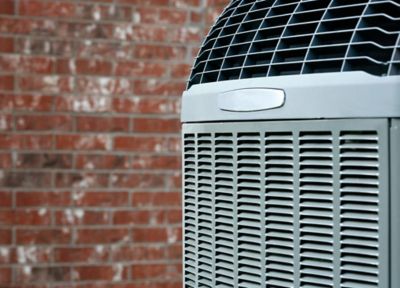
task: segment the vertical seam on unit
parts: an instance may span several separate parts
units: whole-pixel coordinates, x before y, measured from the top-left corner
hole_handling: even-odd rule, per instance
[[[293,170],[294,174],[293,185],[293,213],[294,217],[293,222],[293,280],[293,288],[300,288],[300,225],[300,221],[299,217],[300,211],[300,170],[299,137],[299,131],[296,129],[293,134]]]
[[[212,280],[211,278],[212,287],[216,287],[216,227],[216,210],[215,206],[216,192],[216,179],[215,175],[216,159],[216,143],[215,145],[216,139],[216,133],[212,131],[211,136],[212,142],[211,147],[212,159],[211,157],[212,163],[212,169],[211,173],[212,181],[211,193],[212,209],[212,236],[211,234],[212,240],[212,266],[211,264],[212,269],[211,274],[212,272]]]
[[[265,180],[266,179],[265,170],[266,161],[265,160],[265,143],[266,145],[265,136],[265,131],[261,130],[260,133],[260,147],[261,151],[260,164],[260,181],[261,191],[260,196],[261,200],[260,207],[261,213],[260,217],[261,219],[260,223],[261,231],[260,239],[261,241],[261,258],[260,256],[261,263],[260,268],[261,266],[261,280],[260,282],[261,286],[264,286],[266,282],[266,244],[267,242],[265,238],[265,227],[266,223],[265,208],[265,197],[266,193]]]
[[[340,249],[340,220],[341,216],[340,205],[341,190],[340,185],[340,131],[335,129],[333,132],[333,182],[333,205],[334,209],[333,214],[333,266],[333,281],[334,287],[340,287],[341,276],[340,271]]]
[[[234,287],[238,287],[238,212],[238,201],[237,197],[238,181],[238,132],[233,133],[234,145],[233,150],[234,162],[233,160],[234,165],[233,168],[234,173],[233,192],[232,190],[233,195],[232,199],[234,200],[233,207],[234,214],[233,224],[234,222],[233,241],[233,265]]]
[[[378,271],[379,275],[378,280],[378,285],[382,287],[387,287],[390,282],[390,228],[390,200],[390,173],[383,173],[385,170],[390,171],[390,159],[389,155],[390,147],[390,138],[389,121],[385,121],[382,125],[380,121],[377,128],[378,160],[378,189],[379,193],[378,202]],[[387,142],[386,147],[383,147],[384,136],[386,136]],[[383,165],[386,162],[385,159],[388,159],[384,168]],[[382,262],[386,259],[386,263]],[[385,130],[383,131],[382,126]],[[383,188],[386,187],[385,191]],[[383,180],[387,182],[386,184]],[[385,207],[385,209],[381,208]]]
[[[195,262],[196,260],[195,271],[196,275],[195,276],[195,287],[198,287],[199,279],[199,232],[198,234],[199,226],[199,221],[198,196],[199,190],[198,192],[199,185],[198,180],[199,182],[198,167],[199,158],[198,151],[198,137],[199,139],[198,133],[195,133],[195,176],[196,174],[195,183],[195,210],[196,215],[195,232],[195,243],[196,257]]]

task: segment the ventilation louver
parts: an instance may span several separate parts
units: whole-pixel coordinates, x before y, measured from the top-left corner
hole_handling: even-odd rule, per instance
[[[386,228],[388,193],[382,183],[383,172],[388,162],[384,156],[388,149],[386,120],[332,120],[324,122],[317,121],[238,123],[228,129],[218,124],[191,124],[184,127],[183,135],[184,187],[184,241],[185,245],[184,270],[185,288],[246,288],[253,287],[284,288],[296,287],[309,288],[378,288],[387,287],[388,258],[386,247],[389,235]]]
[[[270,76],[349,71],[364,71],[373,75],[383,76],[400,74],[400,1],[382,0],[266,0],[262,1],[242,0],[233,0],[218,19],[204,42],[194,65],[188,85],[228,80]]]

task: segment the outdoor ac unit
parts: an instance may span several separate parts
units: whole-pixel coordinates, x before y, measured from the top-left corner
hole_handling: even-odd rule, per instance
[[[263,1],[233,0],[226,8],[214,25],[202,45],[182,100],[183,144],[184,266],[184,287],[193,288],[209,287],[320,288],[328,287],[359,288],[400,288],[400,0],[267,0]]]

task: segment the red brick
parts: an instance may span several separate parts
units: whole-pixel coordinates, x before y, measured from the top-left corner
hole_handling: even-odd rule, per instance
[[[135,264],[131,266],[132,276],[133,279],[142,280],[147,280],[156,278],[160,280],[163,279],[167,279],[176,278],[180,276],[179,268],[171,264]]]
[[[106,96],[73,96],[59,97],[61,96],[55,98],[55,110],[59,112],[85,112],[89,113],[100,112],[108,112],[111,108],[111,101],[110,97]]]
[[[7,267],[1,267],[0,270],[0,285],[7,285],[11,284],[12,280],[12,269]],[[8,286],[2,286],[5,287],[10,287]]]
[[[0,14],[9,14],[11,15],[15,13],[15,1],[11,0],[2,0],[0,6]]]
[[[94,280],[99,281],[97,280],[112,281],[116,277],[118,277],[118,281],[122,281],[126,279],[128,274],[127,273],[127,268],[120,265],[94,266],[88,266],[74,267],[73,270],[75,273],[77,278],[81,281]]]
[[[27,149],[31,150],[44,149],[51,149],[53,145],[54,141],[52,135],[39,135],[19,134],[21,135],[15,134],[11,139],[12,142],[12,146],[19,149]],[[0,142],[0,147],[1,145],[1,141]],[[0,138],[1,139],[1,135]]]
[[[73,155],[69,154],[62,154],[58,153],[54,154],[45,152],[41,152],[37,153],[17,153],[17,159],[15,165],[17,168],[34,169],[38,168],[41,169],[45,168],[46,169],[67,169],[72,168]]]
[[[9,226],[14,224],[14,214],[12,210],[0,210],[0,225],[4,225]]]
[[[181,260],[182,258],[182,244],[174,244],[167,247],[166,248],[166,255],[168,259],[175,260]]]
[[[47,2],[36,0],[20,0],[19,11],[20,15],[29,16],[35,16],[58,17],[73,17],[76,12],[76,6],[75,4],[62,1],[58,2],[59,1],[53,2]]]
[[[10,207],[12,204],[12,195],[10,191],[0,191],[0,207]]]
[[[71,205],[71,201],[72,201],[70,192],[37,192],[34,191],[30,192],[16,192],[16,207],[41,207],[45,206],[54,207],[60,207],[67,206]]]
[[[24,283],[23,287],[31,287],[33,286],[25,286],[31,283],[39,284],[39,286],[35,285],[33,287],[38,288],[43,288],[48,287],[47,282],[53,283],[56,282],[63,282],[71,280],[71,272],[69,267],[52,266],[29,266],[29,273],[27,273],[26,266],[18,266],[15,270],[15,279],[16,283]]]
[[[169,8],[171,9],[167,9],[163,8],[165,9],[161,9],[159,18],[160,22],[160,23],[177,25],[184,24],[187,20],[188,12],[185,10],[179,9],[175,9]]]
[[[118,211],[114,212],[113,219],[113,223],[119,225],[133,225],[137,224],[141,225],[150,223],[157,224],[157,211],[152,211],[146,210],[138,211],[124,210],[122,211]]]
[[[134,26],[132,29],[132,33],[129,38],[131,38],[128,40],[139,42],[167,42],[169,41],[168,36],[168,31],[166,27],[161,27],[145,25],[137,25],[139,26]]]
[[[185,78],[189,77],[190,71],[192,66],[187,64],[175,64],[177,65],[173,65],[172,68],[171,73],[172,77],[177,78]]]
[[[132,194],[132,206],[135,207],[179,207],[181,204],[181,193],[177,192],[136,192]]]
[[[171,4],[176,7],[181,8],[195,8],[200,6],[201,2],[201,0],[171,0]]]
[[[26,210],[28,209],[23,210],[19,209],[15,211],[15,216],[14,220],[16,225],[50,225],[51,223],[51,211],[45,208],[42,208],[38,210]]]
[[[46,112],[51,110],[52,109],[53,101],[53,97],[51,96],[39,95],[12,95],[14,96],[9,96],[10,100],[11,108],[9,109],[14,109],[14,111],[27,111]]]
[[[120,188],[129,188],[134,187],[139,189],[158,188],[165,188],[165,175],[150,174],[146,174],[142,173],[143,174],[122,173],[119,173],[113,175],[111,179],[111,183],[113,187]]]
[[[20,245],[35,244],[65,244],[70,242],[71,236],[71,230],[67,228],[61,228],[63,229],[57,228],[37,229],[24,229],[20,228],[22,229],[17,229],[16,234],[16,243]]]
[[[118,191],[114,191],[112,192],[83,192],[80,196],[76,201],[76,205],[81,206],[105,207],[111,207],[126,206],[130,205],[128,200],[129,198],[128,192]]]
[[[46,130],[68,131],[72,130],[73,125],[71,116],[65,115],[22,115],[20,116],[16,116],[15,121],[15,125],[17,130],[39,130],[37,131]]]
[[[2,55],[0,58],[0,65],[3,71],[10,72],[41,74],[48,74],[52,72],[53,66],[53,61],[51,58],[34,56],[36,57],[26,56],[6,55]]]
[[[135,24],[147,24],[152,23],[150,24],[155,24],[158,22],[159,16],[159,9],[155,9],[152,7],[144,6],[146,7],[139,6],[134,10],[134,14],[133,18]]]
[[[141,0],[117,0],[117,3],[126,4],[142,5],[155,6],[153,5],[160,6],[166,6],[169,4],[169,0],[149,0],[145,1]]]
[[[165,60],[180,60],[184,58],[188,50],[184,47],[178,46],[173,46],[151,45],[145,45],[143,44],[135,46],[135,52],[134,56],[140,59],[149,59],[156,60],[154,59]]]
[[[54,258],[56,262],[65,263],[63,262],[72,263],[78,262],[89,263],[93,263],[105,261],[109,258],[109,248],[102,246],[78,248],[80,247],[63,247],[54,249]]]
[[[113,261],[155,261],[165,259],[165,248],[161,245],[151,245],[144,244],[139,246],[137,245],[122,246],[118,246],[112,249],[112,257]]]
[[[1,36],[0,39],[0,52],[5,53],[10,53],[14,52],[14,39],[11,37],[7,37]]]
[[[7,245],[11,244],[12,238],[12,230],[10,229],[0,228],[0,244],[3,245]]]
[[[54,216],[56,225],[108,225],[111,221],[111,212],[107,211],[88,211],[80,209],[66,209],[62,211],[55,211]]]
[[[181,27],[178,29],[174,29],[170,31],[169,36],[171,40],[171,42],[182,43],[192,43],[198,45],[199,45],[200,42],[202,38],[202,31],[198,28],[194,26],[190,26],[188,27]]]
[[[110,244],[115,243],[123,241],[129,241],[130,237],[129,236],[130,234],[128,229],[118,228],[103,228],[93,229],[86,228],[88,229],[81,229],[77,230],[76,242],[80,244],[101,244],[99,243]]]
[[[127,79],[123,78],[113,78],[108,76],[106,77],[79,77],[77,80],[77,88],[79,92],[83,94],[98,95],[109,95],[107,96],[116,95],[128,95],[132,94],[132,82]]]
[[[23,91],[32,91],[37,92],[57,94],[62,93],[73,93],[73,78],[68,76],[47,75],[45,76],[21,76],[19,80],[19,88]]]
[[[76,156],[76,168],[79,169],[97,170],[98,169],[126,169],[130,167],[129,157],[124,155],[107,155],[99,154],[83,155],[81,154]]]
[[[14,76],[8,75],[4,75],[0,76],[0,90],[6,91],[13,90],[14,88]]]
[[[137,95],[141,95],[154,96],[152,95],[161,96],[180,96],[184,91],[186,86],[185,82],[175,82],[160,80],[136,80],[134,87],[134,93]]]
[[[76,72],[79,74],[100,75],[107,75],[111,74],[112,70],[112,63],[108,61],[104,60],[88,59],[78,59],[75,64],[76,66]]]
[[[83,135],[74,134],[70,135],[56,135],[56,148],[62,150],[105,150],[110,148],[110,139],[108,136],[96,135]]]
[[[113,99],[112,105],[114,111],[122,113],[134,113],[157,114],[164,114],[177,113],[178,110],[177,107],[178,104],[173,100],[162,98],[158,98],[154,97],[150,98],[141,98],[137,97],[135,98],[117,98]]]
[[[146,243],[151,242],[163,242],[161,243],[167,242],[168,237],[167,234],[167,230],[164,228],[156,228],[151,227],[147,228],[134,228],[132,231],[132,240],[136,243],[142,242]]]
[[[197,24],[203,21],[203,13],[195,12],[197,11],[192,11],[190,15],[190,22],[193,23]]]
[[[12,158],[11,153],[0,153],[0,169],[8,169],[12,167]]]
[[[175,156],[151,155],[134,155],[136,156],[132,156],[130,167],[134,168],[135,169],[169,169],[173,170],[180,169],[181,165],[180,159],[179,158]]]
[[[166,74],[166,65],[158,63],[147,62],[143,61],[126,61],[117,63],[116,70],[116,76],[143,77],[160,77]]]
[[[159,133],[178,133],[180,130],[180,121],[179,119],[175,119],[143,118],[135,118],[137,119],[133,119],[134,131],[136,132]]]
[[[33,189],[39,188],[50,187],[52,180],[52,174],[44,172],[20,171],[7,171],[7,170],[3,172],[3,176],[0,180],[0,186],[15,188],[35,188]]]
[[[139,137],[122,136],[114,138],[114,145],[116,150],[126,151],[147,152],[169,152],[168,145],[168,139],[164,138],[156,137]]]
[[[129,130],[129,125],[130,119],[126,117],[93,117],[84,116],[80,117],[77,117],[77,130],[84,132],[128,132]]]
[[[109,174],[103,173],[104,174],[96,173],[91,173],[69,172],[60,172],[56,173],[54,183],[55,181],[55,187],[68,189],[72,187],[76,189],[100,188],[104,188],[108,187],[109,178]]]

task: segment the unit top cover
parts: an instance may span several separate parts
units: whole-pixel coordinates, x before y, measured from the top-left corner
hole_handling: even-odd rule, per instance
[[[233,0],[225,9],[214,25],[203,43],[195,62],[188,84],[188,88],[196,84],[259,77],[331,72],[364,71],[370,74],[379,76],[400,75],[400,0],[264,0],[260,1],[248,0]]]

